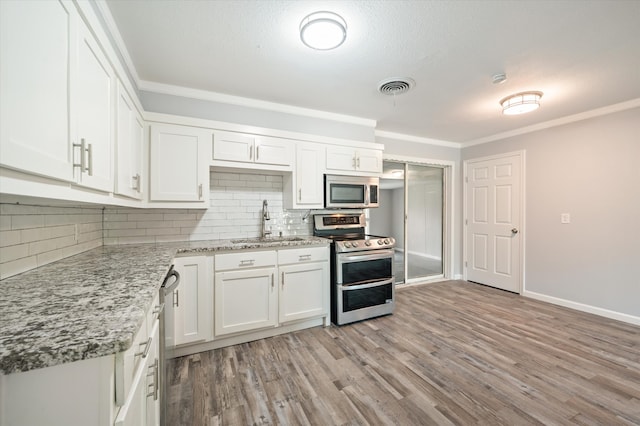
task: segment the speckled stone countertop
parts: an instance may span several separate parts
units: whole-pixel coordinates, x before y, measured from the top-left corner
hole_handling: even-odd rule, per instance
[[[100,247],[0,281],[0,371],[5,374],[31,370],[86,359],[109,355],[126,350],[131,346],[133,338],[140,327],[176,254],[185,256],[248,249],[282,248],[309,245],[327,245],[329,240],[313,237],[293,239],[201,241]]]

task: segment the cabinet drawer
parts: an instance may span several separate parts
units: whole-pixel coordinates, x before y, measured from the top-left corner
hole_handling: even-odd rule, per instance
[[[147,318],[146,316],[134,338],[131,347],[119,356],[120,360],[116,362],[116,404],[121,406],[129,393],[133,382],[135,373],[139,367],[140,363],[144,361],[143,356],[146,349],[149,344],[149,336],[147,326]]]
[[[329,251],[328,247],[308,247],[304,248],[288,249],[278,250],[278,264],[293,264],[302,262],[319,261],[327,261],[329,258]]]
[[[249,252],[244,252],[221,254],[215,255],[215,270],[217,271],[233,269],[240,269],[257,267],[272,266],[276,265],[277,258],[276,251],[251,251]]]

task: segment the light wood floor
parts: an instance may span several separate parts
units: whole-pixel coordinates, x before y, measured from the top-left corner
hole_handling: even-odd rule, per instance
[[[341,327],[316,328],[176,359],[169,363],[168,425],[306,425],[410,425],[449,424],[526,425],[531,424],[640,425],[640,328],[630,325],[540,302],[479,285],[457,280],[398,290],[396,314]]]

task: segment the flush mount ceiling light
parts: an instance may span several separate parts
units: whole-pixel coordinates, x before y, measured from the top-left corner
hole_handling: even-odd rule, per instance
[[[320,50],[330,50],[339,47],[346,39],[346,32],[347,26],[345,20],[340,16],[332,12],[324,11],[319,11],[308,15],[300,22],[300,37],[302,42],[307,46],[313,49]]]
[[[515,115],[527,113],[537,109],[540,105],[540,100],[543,94],[542,92],[536,91],[531,91],[527,92],[521,92],[507,97],[501,100],[500,103],[503,109],[503,114],[508,115]]]

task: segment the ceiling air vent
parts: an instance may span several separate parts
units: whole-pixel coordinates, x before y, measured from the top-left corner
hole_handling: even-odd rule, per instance
[[[390,78],[379,82],[378,87],[378,91],[383,94],[390,95],[398,95],[406,92],[415,86],[415,81],[410,78]]]

